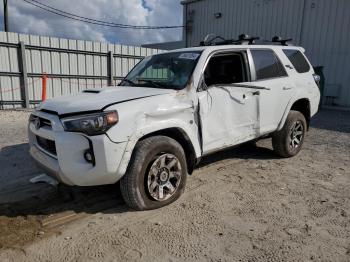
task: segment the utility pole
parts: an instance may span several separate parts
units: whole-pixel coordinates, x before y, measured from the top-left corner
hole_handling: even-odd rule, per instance
[[[4,8],[4,28],[5,32],[8,32],[9,31],[8,16],[8,0],[3,0]]]

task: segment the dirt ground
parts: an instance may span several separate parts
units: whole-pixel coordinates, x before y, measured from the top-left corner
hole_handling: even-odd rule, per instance
[[[205,158],[200,166],[188,180],[186,193],[175,203],[159,210],[143,212],[135,212],[127,208],[123,202],[117,185],[91,188],[56,189],[46,184],[31,185],[29,179],[41,173],[30,160],[27,151],[26,124],[29,112],[0,111],[0,261],[198,261],[350,261],[350,112],[322,111],[315,118],[303,149],[299,155],[291,159],[280,159],[272,152],[270,139],[259,141],[256,146],[249,144],[224,151]]]

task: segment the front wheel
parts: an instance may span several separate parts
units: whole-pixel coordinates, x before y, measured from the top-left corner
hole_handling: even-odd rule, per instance
[[[273,134],[272,139],[272,143],[274,151],[279,155],[286,158],[294,156],[298,154],[302,147],[305,137],[307,126],[305,118],[303,114],[298,111],[294,111],[290,111],[285,123],[282,129]]]
[[[187,168],[185,154],[183,149],[179,143],[173,139],[165,136],[155,136],[143,140],[137,143],[134,151],[127,171],[120,183],[122,195],[128,206],[136,210],[146,210],[159,208],[169,204],[178,199],[183,192],[185,187],[187,175]]]

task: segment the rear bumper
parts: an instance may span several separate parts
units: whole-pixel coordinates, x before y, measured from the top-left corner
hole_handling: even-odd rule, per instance
[[[65,132],[57,116],[35,111],[35,115],[51,121],[52,127],[44,126],[37,129],[33,123],[29,123],[28,127],[28,131],[30,147],[30,154],[37,164],[49,175],[63,183],[68,185],[87,186],[110,184],[116,183],[124,174],[118,172],[119,166],[125,150],[126,142],[118,143],[113,142],[105,135],[94,136],[90,137],[83,134],[75,133]],[[53,141],[55,145],[55,151],[49,151],[42,147],[37,138],[42,138]],[[84,157],[84,151],[92,148],[95,159],[95,164],[87,162]]]

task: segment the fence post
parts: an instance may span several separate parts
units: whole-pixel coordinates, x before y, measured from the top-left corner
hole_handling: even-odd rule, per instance
[[[107,66],[108,82],[108,86],[114,86],[114,61],[113,52],[111,51],[108,52],[107,62]]]
[[[25,52],[26,48],[24,42],[19,42],[19,65],[21,74],[20,83],[21,87],[22,87],[20,91],[21,93],[21,98],[23,102],[23,107],[28,108],[29,108],[29,97],[27,75],[26,56]]]

